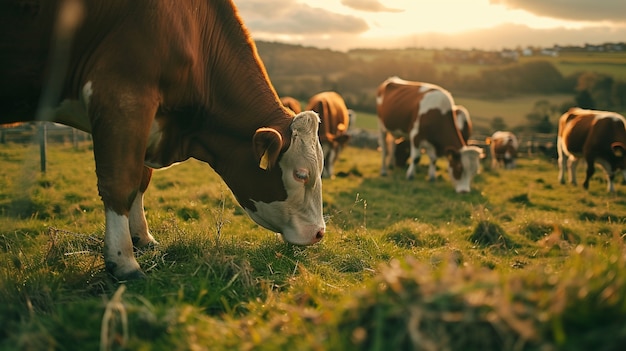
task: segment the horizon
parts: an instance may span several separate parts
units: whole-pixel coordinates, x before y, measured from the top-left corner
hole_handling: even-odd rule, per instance
[[[243,20],[254,40],[270,41],[342,51],[358,48],[400,49],[410,47],[476,49],[497,51],[507,48],[525,47],[582,46],[589,43],[622,42],[626,37],[626,3],[612,0],[600,0],[592,3],[585,0],[571,0],[566,7],[561,5],[562,0],[444,0],[434,3],[423,0],[319,0],[312,6],[301,0],[237,0],[236,5]]]

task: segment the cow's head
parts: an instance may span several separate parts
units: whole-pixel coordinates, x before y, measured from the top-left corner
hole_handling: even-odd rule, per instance
[[[517,156],[517,148],[514,141],[512,139],[508,139],[503,147],[504,151],[503,155],[503,159],[504,165],[506,169],[511,169],[515,168],[515,163]]]
[[[480,165],[480,159],[483,152],[481,148],[474,146],[463,146],[460,150],[448,149],[446,152],[449,165],[448,171],[449,171],[450,178],[457,193],[465,193],[470,192],[471,186],[471,182],[475,175],[478,174]]]
[[[290,139],[288,148],[280,154],[286,144],[278,130],[270,128],[259,128],[253,138],[255,155],[258,161],[258,168],[254,173],[267,180],[255,185],[265,189],[250,189],[250,199],[240,199],[241,204],[252,219],[264,228],[281,234],[284,240],[293,244],[306,245],[315,243],[323,238],[325,227],[322,210],[322,184],[321,175],[323,164],[322,150],[318,139],[319,117],[315,112],[305,111],[295,116],[290,126]],[[280,189],[272,191],[275,196],[267,199],[268,188],[275,187],[278,181]]]

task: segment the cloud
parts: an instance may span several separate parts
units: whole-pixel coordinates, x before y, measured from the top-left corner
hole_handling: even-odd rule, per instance
[[[405,10],[400,9],[396,9],[387,7],[382,4],[377,0],[342,0],[341,3],[345,6],[349,7],[356,10],[370,12],[402,12]]]
[[[539,16],[556,18],[565,20],[586,21],[607,21],[626,24],[626,1],[620,0],[518,0],[489,0],[490,4],[499,4],[512,9],[520,9]]]
[[[298,3],[294,0],[242,0],[237,2],[239,12],[249,30],[253,33],[257,32],[270,33],[278,35],[303,35],[338,34],[342,33],[357,34],[367,31],[370,27],[363,19],[353,16],[335,13],[319,8],[315,8],[305,4]]]

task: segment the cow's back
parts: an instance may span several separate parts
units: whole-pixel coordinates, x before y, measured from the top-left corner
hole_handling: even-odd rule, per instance
[[[377,115],[388,131],[401,131],[407,134],[417,117],[418,109],[422,95],[422,87],[418,85],[406,85],[385,81],[379,87],[377,93]]]
[[[588,139],[591,130],[595,122],[595,116],[590,114],[571,114],[567,115],[563,115],[559,123],[559,137],[562,138],[562,142],[568,153],[580,156],[582,154]]]

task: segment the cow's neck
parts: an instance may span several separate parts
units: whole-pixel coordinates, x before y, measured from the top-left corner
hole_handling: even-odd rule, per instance
[[[293,115],[283,108],[258,55],[254,44],[248,33],[241,27],[239,17],[233,16],[226,3],[212,2],[210,6],[216,6],[215,11],[207,12],[216,17],[204,22],[209,26],[204,32],[205,37],[202,42],[211,44],[203,48],[206,64],[205,80],[206,87],[205,102],[206,109],[205,124],[200,135],[196,134],[196,141],[201,145],[195,145],[191,156],[207,162],[221,173],[227,171],[220,169],[224,164],[232,164],[232,155],[237,153],[237,148],[245,152],[251,152],[254,132],[261,127],[273,127],[281,133],[284,141],[290,141],[289,126]],[[216,145],[216,135],[222,140],[232,146],[230,149],[221,145]],[[229,160],[222,164],[221,160]]]

